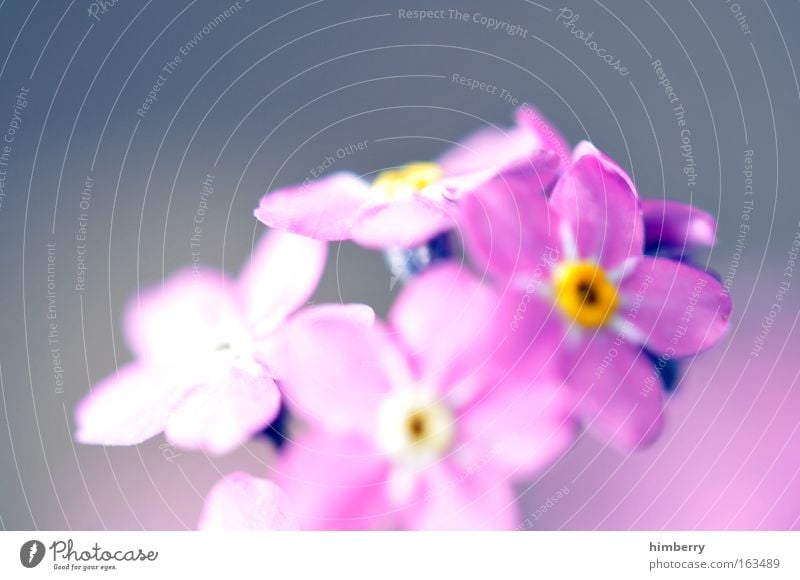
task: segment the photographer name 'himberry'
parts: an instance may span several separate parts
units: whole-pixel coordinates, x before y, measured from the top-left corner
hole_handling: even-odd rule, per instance
[[[668,543],[658,542],[651,542],[649,544],[649,550],[657,552],[695,552],[699,555],[703,554],[705,548],[705,544],[681,544],[677,542]]]

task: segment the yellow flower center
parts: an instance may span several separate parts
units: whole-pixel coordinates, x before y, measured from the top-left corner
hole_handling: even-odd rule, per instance
[[[438,164],[429,162],[415,162],[397,169],[386,171],[378,175],[372,185],[372,189],[381,195],[389,199],[394,199],[410,197],[440,180],[444,174],[442,169]]]
[[[566,315],[585,327],[594,328],[602,326],[607,323],[615,312],[618,304],[617,289],[615,285],[608,280],[604,271],[601,267],[591,263],[573,263],[561,264],[553,273],[553,281],[556,293],[556,303]]]

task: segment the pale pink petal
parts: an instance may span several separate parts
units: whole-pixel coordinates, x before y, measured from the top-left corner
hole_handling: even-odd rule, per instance
[[[345,436],[319,432],[311,432],[287,444],[273,469],[275,479],[286,491],[295,514],[303,529],[320,530],[339,530],[384,529],[390,526],[394,517],[394,509],[390,506],[386,486],[390,465],[384,456],[378,453],[365,437],[349,435]]]
[[[268,226],[321,240],[331,241],[349,239],[352,226],[360,211],[367,205],[373,203],[370,197],[370,187],[368,183],[356,175],[348,172],[341,172],[316,181],[309,182],[275,191],[264,196],[255,212],[255,217]]]
[[[167,422],[165,432],[167,439],[178,446],[189,449],[198,449],[214,454],[222,454],[231,451],[268,425],[278,414],[280,403],[280,394],[273,380],[263,373],[254,373],[231,367],[205,384],[198,385],[181,399],[175,407]]]
[[[131,445],[141,443],[162,431],[177,399],[181,396],[182,390],[164,380],[165,376],[135,363],[121,368],[114,374],[97,384],[92,390],[79,404],[76,411],[77,432],[76,439],[82,443],[112,445]]]
[[[489,367],[491,354],[496,346],[495,317],[498,300],[494,292],[480,282],[462,266],[450,263],[434,267],[411,281],[396,300],[389,314],[390,326],[399,333],[399,338],[412,358],[416,376],[427,380],[444,394],[462,387],[461,382],[466,379],[476,379],[478,374]]]
[[[212,271],[186,269],[133,297],[126,310],[124,324],[127,340],[132,350],[141,358],[158,365],[173,366],[177,363],[196,360],[199,353],[214,350],[216,342],[224,338],[220,336],[220,330],[240,325],[241,312],[234,299],[236,286],[221,273]]]
[[[643,211],[646,245],[653,248],[660,247],[685,251],[698,247],[709,247],[714,245],[716,240],[716,221],[712,215],[696,207],[671,200],[658,200],[648,199],[641,202]]]
[[[558,233],[557,217],[549,209],[548,202],[542,193],[525,182],[518,180],[494,180],[475,194],[465,197],[461,202],[461,231],[467,252],[478,267],[503,280],[529,276],[538,271],[541,279],[547,279],[552,265],[564,258]]]
[[[407,199],[398,199],[379,205],[374,205],[362,211],[352,230],[352,240],[365,247],[379,249],[394,247],[411,247],[424,244],[432,238],[454,226],[455,206],[445,200],[433,200],[418,194]]]
[[[418,530],[460,530],[471,531],[494,530],[510,530],[516,527],[519,517],[516,501],[516,496],[510,482],[505,480],[495,480],[485,471],[478,469],[471,473],[463,471],[460,467],[445,462],[435,465],[424,473],[426,490],[418,503],[405,511],[403,517],[406,528]]]
[[[705,350],[716,344],[728,329],[732,305],[730,296],[714,277],[690,266],[671,260],[645,257],[623,281],[619,289],[624,301],[620,317],[636,329],[636,337],[641,339],[653,353],[671,356],[689,356]]]
[[[273,326],[305,303],[313,294],[324,270],[327,253],[327,243],[278,230],[272,230],[263,235],[253,252],[239,279],[239,287],[246,304],[247,320],[254,326],[253,331],[260,335],[260,329]]]
[[[571,406],[566,388],[544,377],[532,382],[518,376],[494,385],[471,402],[462,410],[458,420],[460,437],[459,443],[464,449],[461,462],[470,465],[479,465],[482,470],[508,474],[515,478],[530,476],[556,459],[566,450],[576,437],[576,425],[571,416]]]
[[[590,431],[620,448],[629,449],[647,446],[657,438],[662,429],[664,396],[659,379],[648,357],[638,348],[620,339],[610,332],[601,332],[586,339],[576,357],[576,362],[568,376],[567,380],[576,397],[575,411]]]
[[[364,306],[326,305],[307,309],[292,317],[281,330],[276,357],[276,368],[281,380],[286,401],[296,413],[308,420],[338,431],[372,429],[377,408],[385,394],[394,386],[394,382],[408,376],[406,362],[385,329],[364,313],[372,311]]]
[[[574,244],[580,259],[597,262],[606,269],[620,268],[629,257],[642,255],[644,239],[642,216],[638,195],[628,176],[604,155],[588,144],[579,146],[575,161],[567,168],[554,187],[551,197],[551,205],[568,226],[567,230]]]
[[[268,480],[257,478],[243,472],[237,472],[229,475],[214,485],[208,494],[198,527],[204,531],[257,531],[298,530],[298,523],[291,513],[287,496],[276,484]]]

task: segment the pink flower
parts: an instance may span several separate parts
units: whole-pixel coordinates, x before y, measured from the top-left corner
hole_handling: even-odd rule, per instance
[[[268,480],[256,478],[245,473],[237,472],[229,475],[215,485],[208,494],[203,512],[198,526],[200,530],[211,531],[233,531],[298,530],[298,523],[292,514],[287,496],[276,484]]]
[[[389,328],[373,318],[371,310],[363,306],[324,306],[310,308],[294,316],[284,329],[281,369],[285,398],[294,412],[311,425],[311,430],[288,445],[274,469],[274,476],[288,494],[304,528],[342,529],[381,528],[444,529],[512,528],[516,522],[511,479],[530,475],[558,455],[574,439],[574,427],[552,381],[545,378],[509,372],[499,374],[490,357],[502,337],[494,327],[495,294],[456,265],[448,264],[432,268],[408,284],[389,313]]]
[[[642,208],[635,186],[623,170],[586,141],[575,148],[573,160],[555,184],[549,201],[532,188],[507,188],[502,193],[485,191],[467,201],[464,207],[463,227],[467,248],[473,259],[510,289],[506,315],[517,336],[516,345],[524,349],[532,341],[546,341],[560,346],[555,360],[574,395],[576,412],[590,428],[623,447],[634,447],[652,442],[661,429],[663,398],[657,374],[641,347],[667,360],[676,357],[691,356],[714,345],[726,331],[731,310],[730,298],[716,279],[683,263],[643,255],[644,231]],[[683,205],[677,222],[664,222],[663,233],[701,242],[713,242],[713,219],[702,219],[702,213]],[[492,196],[492,203],[484,203],[482,197]]]
[[[409,247],[422,244],[436,235],[454,227],[458,200],[493,180],[524,180],[529,184],[535,182],[543,189],[551,182],[561,161],[568,159],[567,148],[559,134],[532,107],[523,107],[517,111],[517,125],[506,132],[492,127],[477,132],[434,163],[414,163],[382,173],[371,184],[355,174],[341,172],[320,180],[282,189],[264,196],[254,215],[268,226],[323,240],[352,240],[368,248]]]
[[[283,232],[270,232],[264,236],[237,281],[229,280],[224,274],[195,270],[183,270],[159,286],[136,297],[129,305],[124,323],[128,343],[137,358],[97,385],[77,407],[77,438],[80,442],[111,445],[135,445],[163,431],[169,441],[178,446],[224,454],[269,423],[279,411],[280,396],[264,354],[268,352],[274,333],[286,316],[307,301],[321,277],[326,255],[326,244]]]

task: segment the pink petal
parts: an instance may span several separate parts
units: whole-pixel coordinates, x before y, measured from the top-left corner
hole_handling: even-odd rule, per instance
[[[413,508],[409,508],[404,516],[407,528],[419,530],[463,530],[468,531],[491,530],[512,530],[517,525],[519,516],[516,504],[516,496],[510,482],[502,480],[492,480],[485,471],[477,470],[472,473],[465,473],[457,466],[446,463],[439,463],[425,472],[427,488],[421,501]]]
[[[568,144],[563,136],[544,116],[537,108],[527,104],[517,109],[516,114],[517,124],[526,128],[537,135],[539,140],[543,145],[543,149],[554,152],[558,158],[561,165],[566,165],[570,159],[570,152]]]
[[[642,200],[646,244],[650,247],[664,246],[681,250],[690,250],[695,247],[709,247],[714,245],[716,240],[716,221],[711,214],[690,205],[674,201],[663,200]]]
[[[670,356],[689,356],[708,349],[721,339],[727,330],[732,307],[730,296],[715,278],[690,266],[671,260],[645,257],[623,281],[619,289],[627,306],[620,311],[620,317],[637,329],[637,334],[653,352]]]
[[[319,180],[285,188],[265,195],[254,213],[259,220],[268,226],[321,240],[331,241],[349,239],[351,229],[360,211],[371,202],[369,184],[353,173],[341,172]]]
[[[379,249],[393,247],[411,247],[421,245],[437,235],[454,227],[454,207],[450,202],[432,200],[419,194],[407,199],[399,199],[366,208],[361,212],[357,221],[352,230],[352,237],[355,242],[365,247]]]
[[[589,430],[623,449],[631,449],[650,445],[661,432],[663,420],[662,412],[664,397],[660,381],[647,357],[640,349],[625,342],[610,332],[601,332],[588,338],[576,356],[576,362],[567,379],[576,397],[575,410]]]
[[[503,295],[496,319],[496,327],[500,340],[493,358],[498,366],[517,376],[533,381],[549,378],[559,363],[560,353],[564,345],[564,324],[560,313],[556,311],[552,300],[542,296],[542,285],[550,283],[548,278],[536,271],[525,280],[521,289],[507,290]]]
[[[547,279],[552,265],[563,258],[558,232],[558,224],[555,214],[550,211],[546,198],[540,191],[519,180],[500,181],[496,179],[474,194],[464,198],[461,203],[461,230],[467,252],[479,268],[484,269],[503,280],[525,277],[538,271],[542,279]]]
[[[566,223],[573,239],[580,259],[596,262],[608,269],[620,268],[629,256],[637,257],[642,253],[644,238],[642,216],[638,195],[629,178],[617,165],[587,143],[577,146],[575,160],[559,179],[554,187],[551,197],[552,206]]]
[[[257,531],[294,530],[298,529],[298,523],[290,512],[288,499],[285,493],[274,483],[268,480],[256,478],[240,471],[229,475],[215,484],[208,494],[203,512],[198,526],[201,531]]]
[[[616,175],[627,184],[628,188],[635,193],[638,199],[638,193],[632,180],[625,170],[618,164],[608,156],[602,152],[589,141],[581,141],[574,148],[571,158],[573,162],[585,156],[592,156],[603,166],[604,170]]]
[[[412,358],[417,377],[423,377],[441,389],[443,394],[462,387],[461,381],[481,372],[481,367],[488,367],[491,354],[497,343],[494,327],[494,314],[497,307],[497,299],[494,293],[462,267],[448,262],[430,269],[410,282],[397,299],[389,314],[390,326],[399,333],[399,338]]]
[[[261,329],[275,325],[306,302],[314,292],[324,270],[327,253],[327,244],[319,241],[278,230],[271,230],[264,235],[254,250],[239,279],[239,285],[247,307],[247,317],[251,324],[258,323],[257,327]],[[259,330],[253,329],[259,334]]]
[[[167,439],[176,445],[189,449],[198,449],[214,454],[222,454],[231,451],[268,425],[279,414],[280,394],[273,380],[261,372],[254,374],[234,367],[222,372],[220,376],[205,384],[199,385],[185,395],[175,407],[167,422],[165,432]]]
[[[403,382],[409,380],[405,361],[385,330],[375,323],[371,310],[364,306],[327,305],[305,309],[290,319],[281,332],[276,360],[287,403],[300,415],[313,422],[338,431],[371,429],[378,406],[395,381]]]
[[[467,464],[480,464],[482,470],[507,473],[512,477],[530,476],[560,456],[576,438],[576,426],[571,416],[570,398],[564,388],[546,378],[531,383],[519,376],[495,385],[473,401],[463,410],[459,418],[460,439],[466,449],[470,448],[465,457]]]
[[[134,363],[121,368],[114,374],[102,381],[92,389],[91,393],[80,402],[76,411],[77,432],[76,439],[82,443],[112,445],[132,445],[140,443],[154,436],[162,431],[176,401],[181,395],[181,390],[164,381],[165,377],[145,367]]]
[[[564,162],[568,159],[567,148],[561,135],[532,107],[527,106],[517,111],[517,126],[504,130],[491,126],[481,129],[464,139],[457,145],[445,153],[438,161],[448,176],[464,175],[489,171],[495,174],[519,171],[521,167],[532,164],[535,158],[542,152],[553,151],[557,157],[563,157]]]
[[[284,449],[274,469],[276,479],[286,491],[296,515],[304,529],[319,530],[340,530],[383,529],[389,526],[394,516],[386,491],[386,483],[390,465],[384,457],[376,452],[366,438],[352,435],[346,436],[317,432],[311,432],[292,442]]]
[[[517,126],[507,129],[503,129],[492,126],[487,126],[469,135],[444,153],[437,161],[447,176],[467,174],[484,170],[499,170],[511,164],[518,164],[532,153],[541,151],[543,146],[537,135],[525,126]]]
[[[454,201],[460,201],[485,189],[495,182],[501,187],[510,187],[514,184],[519,184],[528,192],[543,194],[553,182],[558,174],[560,168],[558,156],[551,151],[541,151],[518,164],[502,168],[491,168],[470,173],[459,174],[445,178],[438,185],[445,198]]]
[[[134,297],[127,306],[124,325],[128,343],[139,357],[159,365],[173,366],[177,363],[196,360],[199,352],[212,350],[221,328],[240,324],[241,312],[234,300],[235,285],[219,272],[185,269]]]

